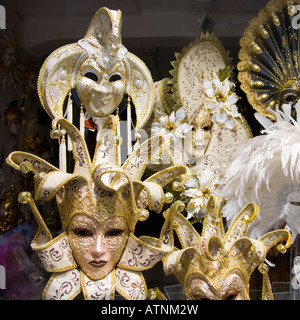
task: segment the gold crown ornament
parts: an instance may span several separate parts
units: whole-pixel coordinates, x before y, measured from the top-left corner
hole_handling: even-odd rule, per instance
[[[32,247],[38,254],[46,270],[53,273],[43,293],[43,299],[72,299],[82,291],[85,299],[113,299],[116,291],[127,299],[146,299],[149,293],[142,272],[154,266],[168,251],[154,244],[152,245],[133,235],[137,221],[145,221],[149,214],[148,210],[161,212],[166,197],[162,188],[175,178],[185,174],[186,168],[182,166],[173,166],[142,181],[142,175],[152,155],[160,148],[162,138],[156,137],[148,140],[135,149],[122,167],[118,166],[118,148],[116,142],[117,125],[115,116],[109,116],[104,124],[92,161],[90,158],[85,141],[77,128],[64,118],[55,118],[52,123],[54,129],[58,124],[70,136],[73,146],[74,168],[73,173],[63,172],[37,156],[23,152],[12,152],[5,161],[11,166],[24,173],[32,172],[34,176],[35,192],[35,199],[27,192],[20,193],[19,202],[29,204],[39,225],[37,233],[32,242]],[[54,240],[35,204],[36,200],[50,201],[55,196],[62,223],[62,233]]]
[[[180,213],[184,207],[179,203],[174,203],[164,216],[169,223],[170,232],[166,242],[172,247],[174,243],[174,229],[180,241],[182,249],[176,248],[163,259],[165,273],[175,275],[183,286],[188,299],[195,300],[199,299],[220,300],[232,299],[237,300],[249,300],[249,282],[251,274],[257,266],[263,277],[262,299],[273,299],[271,286],[268,276],[268,266],[264,263],[267,253],[271,247],[277,244],[280,251],[284,253],[291,243],[291,237],[289,232],[285,230],[277,230],[266,234],[257,240],[246,237],[248,225],[255,219],[259,212],[259,206],[254,203],[247,204],[232,223],[225,234],[224,230],[221,211],[221,198],[217,196],[211,196],[208,201],[201,236],[188,220]],[[286,243],[282,245],[285,238]]]

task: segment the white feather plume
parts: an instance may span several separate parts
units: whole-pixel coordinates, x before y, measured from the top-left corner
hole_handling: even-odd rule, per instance
[[[264,134],[251,139],[237,150],[234,160],[228,168],[223,179],[220,183],[216,193],[225,198],[226,202],[222,212],[230,224],[241,209],[249,202],[253,201],[261,206],[261,211],[258,217],[252,224],[249,229],[250,237],[257,238],[275,227],[278,227],[285,219],[280,202],[282,199],[281,195],[284,190],[291,186],[299,186],[300,180],[300,125],[291,116],[291,107],[283,105],[283,112],[277,109],[275,113],[277,120],[274,124],[268,119],[260,115],[256,115],[257,120],[265,127]],[[300,105],[298,104],[295,109],[299,111],[297,120],[300,119]]]

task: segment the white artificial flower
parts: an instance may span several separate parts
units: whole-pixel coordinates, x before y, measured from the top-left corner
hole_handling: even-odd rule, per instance
[[[197,216],[199,219],[199,212],[203,211],[206,207],[209,196],[214,192],[217,186],[217,179],[209,168],[205,168],[201,173],[202,174],[197,174],[192,176],[188,179],[184,185],[184,190],[181,195],[191,198],[187,206],[186,205],[186,210],[188,214],[187,219]]]
[[[204,79],[203,82],[203,86],[205,97],[203,102],[206,108],[211,110],[212,116],[212,121],[219,124],[221,126],[225,126],[230,129],[234,128],[234,123],[233,119],[241,116],[236,106],[236,102],[238,101],[238,96],[232,91],[232,87],[235,85],[227,78],[221,82],[219,78],[216,74],[212,74],[212,80]]]
[[[151,127],[151,131],[153,135],[161,135],[171,139],[172,141],[176,141],[179,138],[185,138],[187,134],[193,127],[186,122],[186,117],[185,110],[182,108],[175,113],[174,110],[169,116],[165,114],[161,113],[162,114],[156,114],[155,118],[156,120]]]

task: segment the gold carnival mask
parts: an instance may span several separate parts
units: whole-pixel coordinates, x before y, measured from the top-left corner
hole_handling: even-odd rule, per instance
[[[85,141],[79,130],[64,118],[53,119],[52,127],[62,127],[71,138],[73,155],[75,161],[73,173],[63,172],[37,156],[23,152],[12,152],[7,159],[7,164],[24,173],[32,172],[34,174],[35,200],[48,201],[55,197],[60,215],[63,233],[53,239],[30,193],[22,192],[19,196],[19,202],[29,204],[38,223],[39,227],[31,245],[41,259],[46,271],[53,273],[43,293],[43,299],[72,299],[82,291],[86,299],[114,299],[115,290],[127,299],[144,299],[148,297],[148,290],[141,271],[151,268],[168,252],[155,240],[136,238],[133,233],[137,222],[146,220],[150,214],[146,208],[152,211],[160,212],[165,202],[169,203],[163,191],[163,187],[174,179],[186,173],[186,168],[182,166],[170,167],[149,177],[145,181],[141,181],[146,166],[152,156],[159,152],[162,142],[160,137],[155,137],[145,142],[135,149],[122,167],[118,166],[118,145],[114,142],[117,131],[117,117],[110,115],[103,125],[99,141],[96,146],[94,157],[91,162]],[[132,255],[137,249],[141,253],[132,261]],[[64,287],[65,282],[71,287]]]
[[[129,235],[129,230],[127,222],[125,218],[116,216],[102,220],[97,219],[83,214],[76,214],[71,220],[67,230],[68,237],[75,259],[81,268],[88,277],[93,280],[103,279],[115,266],[120,259],[127,243]]]
[[[220,207],[221,203],[220,197],[211,196],[207,205],[201,237],[185,217],[179,213],[185,207],[179,202],[174,204],[166,215],[170,228],[175,230],[183,249],[176,249],[164,258],[164,269],[166,274],[174,274],[183,286],[188,299],[194,300],[198,299],[221,300],[231,299],[236,300],[249,300],[249,286],[250,276],[257,266],[259,270],[263,275],[263,299],[273,299],[271,287],[267,273],[269,268],[264,262],[267,253],[270,248],[277,244],[279,252],[285,252],[291,243],[291,234],[285,230],[277,230],[266,234],[257,240],[246,237],[248,224],[254,220],[259,212],[259,206],[250,202],[238,215],[225,234]],[[173,245],[174,238],[171,230],[168,244]],[[283,246],[283,239],[287,239]]]

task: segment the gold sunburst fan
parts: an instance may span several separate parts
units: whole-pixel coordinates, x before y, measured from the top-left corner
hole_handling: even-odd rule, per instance
[[[274,109],[276,105],[280,106],[285,103],[293,104],[299,100],[300,96],[300,85],[299,81],[300,67],[300,45],[299,41],[300,31],[299,27],[295,26],[297,18],[297,8],[296,6],[300,4],[300,0],[270,0],[264,8],[260,10],[257,17],[253,18],[240,41],[241,48],[239,54],[238,73],[238,79],[241,83],[241,88],[246,94],[249,102],[254,109],[260,113],[275,120],[275,116],[267,109]]]

